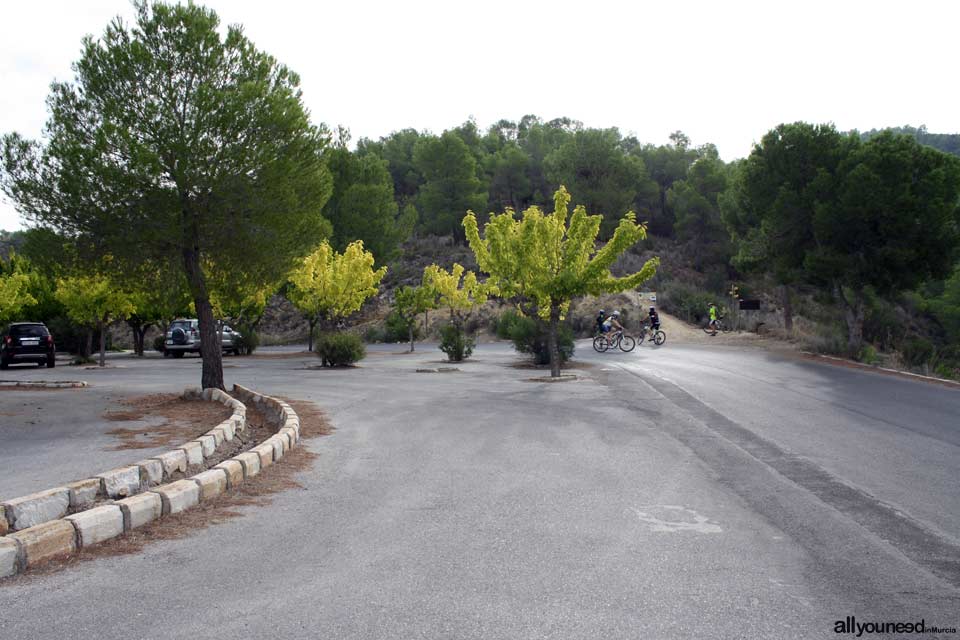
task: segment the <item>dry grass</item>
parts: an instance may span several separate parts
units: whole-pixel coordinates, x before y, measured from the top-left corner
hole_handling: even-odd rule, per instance
[[[229,408],[219,403],[205,401],[197,399],[186,400],[175,394],[155,394],[122,400],[129,409],[110,411],[103,414],[104,419],[119,422],[127,422],[159,417],[163,420],[160,424],[133,428],[119,427],[106,432],[121,441],[108,450],[127,450],[146,449],[179,444],[203,434],[216,425],[230,417],[231,412]]]
[[[243,507],[270,505],[272,495],[292,489],[307,490],[295,477],[309,469],[318,455],[307,450],[302,443],[286,454],[281,461],[264,469],[254,478],[225,492],[220,496],[181,513],[165,517],[112,540],[81,551],[74,555],[52,559],[14,578],[0,582],[0,587],[12,585],[99,558],[140,553],[147,545],[157,541],[181,539],[210,526],[219,524],[244,515]],[[301,440],[320,437],[332,433],[333,429],[322,410],[313,403],[287,399],[301,419]]]

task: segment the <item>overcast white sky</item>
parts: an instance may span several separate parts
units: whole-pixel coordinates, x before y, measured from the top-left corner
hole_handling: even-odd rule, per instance
[[[646,142],[665,143],[671,130],[683,129],[695,144],[714,142],[725,160],[748,155],[752,144],[774,125],[789,121],[833,122],[840,129],[926,124],[932,132],[960,132],[960,85],[956,80],[956,27],[960,22],[960,3],[954,0],[868,1],[633,0],[628,2],[544,0],[430,1],[417,0],[302,2],[283,0],[209,0],[225,24],[241,23],[254,42],[300,74],[305,100],[315,120],[349,127],[354,137],[379,137],[406,126],[440,132],[473,116],[482,128],[501,118],[516,120],[530,112],[547,119],[566,115],[595,127],[616,126]],[[69,79],[84,34],[100,35],[112,16],[132,17],[132,6],[124,0],[0,0],[0,132],[17,131],[29,137],[39,137],[47,115],[44,101],[52,79]],[[24,227],[9,202],[0,202],[0,229]]]

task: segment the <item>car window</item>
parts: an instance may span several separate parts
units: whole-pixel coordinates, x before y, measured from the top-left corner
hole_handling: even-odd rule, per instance
[[[185,329],[189,329],[191,324],[189,321],[174,321],[170,326],[170,330],[178,328]]]
[[[10,335],[16,337],[45,337],[48,335],[48,331],[44,325],[19,325],[17,326],[12,326],[10,330]]]
[[[223,332],[226,333],[231,333],[234,331],[233,330],[230,326],[226,325],[223,325]]]

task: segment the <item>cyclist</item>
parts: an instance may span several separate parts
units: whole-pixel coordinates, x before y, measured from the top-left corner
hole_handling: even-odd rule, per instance
[[[659,316],[654,306],[649,306],[649,319],[651,330],[655,331],[661,328]]]
[[[611,314],[603,323],[603,330],[607,337],[608,343],[610,343],[610,335],[612,331],[618,331],[622,332],[623,328],[619,321],[620,312],[616,310],[611,313]]]
[[[597,316],[595,321],[595,325],[596,333],[599,334],[604,333],[604,323],[606,319],[605,311],[602,309],[600,309]]]
[[[711,336],[715,336],[717,332],[718,311],[717,308],[716,303],[711,302],[708,309],[709,317],[709,321],[708,325],[712,330]]]

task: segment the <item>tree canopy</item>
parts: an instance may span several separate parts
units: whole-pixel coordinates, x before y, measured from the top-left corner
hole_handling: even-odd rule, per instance
[[[255,47],[239,27],[229,26],[222,37],[216,13],[198,5],[137,2],[135,24],[114,20],[99,40],[85,38],[74,81],[52,84],[45,143],[27,141],[15,133],[4,136],[2,188],[27,217],[72,239],[81,239],[124,262],[174,255],[180,260],[200,319],[203,387],[223,387],[221,356],[207,285],[205,265],[212,262],[225,269],[250,269],[274,280],[320,241],[329,229],[320,213],[331,191],[331,179],[321,156],[330,136],[324,128],[311,125],[301,99],[298,75]]]

